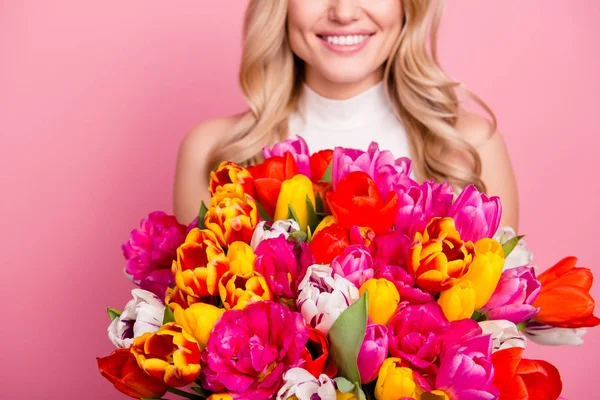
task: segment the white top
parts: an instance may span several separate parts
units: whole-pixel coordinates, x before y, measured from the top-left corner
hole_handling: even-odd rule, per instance
[[[332,149],[337,146],[367,150],[369,145],[373,141],[378,143],[380,149],[391,151],[395,158],[404,157],[410,157],[410,150],[408,138],[402,122],[395,115],[385,94],[384,82],[382,81],[360,94],[347,100],[333,100],[320,95],[304,84],[297,111],[291,114],[289,120],[289,136],[301,135],[306,141],[311,153],[325,149]]]

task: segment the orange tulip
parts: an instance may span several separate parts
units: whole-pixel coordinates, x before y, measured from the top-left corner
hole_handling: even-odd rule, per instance
[[[206,296],[214,296],[218,294],[218,282],[221,277],[229,268],[229,262],[214,233],[208,230],[201,230],[198,228],[193,228],[188,234],[185,241],[177,250],[177,260],[173,261],[172,269],[177,287],[183,292],[188,295],[198,298]]]
[[[213,195],[220,191],[225,191],[230,190],[237,191],[237,188],[240,188],[242,192],[248,194],[253,197],[255,197],[254,186],[254,179],[248,170],[232,162],[227,162],[227,161],[220,164],[216,171],[212,171],[210,174],[209,192]]]
[[[423,233],[417,232],[414,241],[409,250],[408,265],[408,270],[416,279],[417,285],[422,289],[429,292],[440,292],[451,288],[467,271],[472,261],[474,253],[474,246],[472,242],[463,242],[455,226],[453,218],[437,218],[431,219]]]
[[[204,297],[199,297],[191,296],[186,293],[177,286],[173,288],[168,288],[166,293],[165,304],[169,306],[173,311],[176,307],[180,307],[186,309],[193,304],[202,302],[211,304],[214,303],[214,298],[210,296]]]
[[[207,229],[214,233],[220,245],[226,247],[230,244],[236,241],[240,241],[249,243],[252,237],[254,230],[260,219],[256,202],[250,195],[234,191],[229,191],[223,190],[215,194],[211,199],[210,205],[204,219],[204,223]]]
[[[542,287],[540,293],[532,305],[541,309],[535,320],[547,325],[564,328],[575,328],[592,327],[600,324],[600,319],[593,315],[595,303],[589,292],[592,285],[593,275],[589,269],[576,267],[577,257],[566,257],[538,277]]]
[[[134,356],[129,349],[117,349],[109,356],[102,358],[97,358],[98,367],[101,374],[121,392],[133,398],[160,398],[167,392],[167,385],[161,380],[155,378],[145,373],[139,366]]]
[[[200,348],[195,338],[184,330],[182,326],[173,322],[163,325],[157,332],[146,333],[136,338],[131,348],[131,352],[137,360],[139,366],[148,374],[163,381],[168,385],[174,387],[181,387],[191,384],[200,375]]]

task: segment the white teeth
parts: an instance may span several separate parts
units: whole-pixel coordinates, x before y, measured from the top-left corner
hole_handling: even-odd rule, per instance
[[[370,35],[349,35],[347,36],[324,36],[324,38],[328,43],[336,45],[355,45],[360,43],[367,39]]]

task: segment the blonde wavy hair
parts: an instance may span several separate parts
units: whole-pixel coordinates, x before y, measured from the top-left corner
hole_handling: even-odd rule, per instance
[[[483,193],[487,190],[481,178],[481,160],[475,148],[457,133],[456,125],[462,109],[457,94],[457,88],[463,89],[467,95],[482,107],[491,118],[490,135],[496,130],[496,118],[487,105],[460,83],[452,79],[442,70],[437,57],[437,34],[444,7],[444,0],[401,0],[403,7],[403,24],[401,33],[385,64],[384,77],[387,96],[396,114],[405,126],[410,142],[414,170],[419,181],[433,179],[438,182],[446,181],[456,188],[463,188],[472,183]],[[221,144],[211,152],[208,166],[212,169],[222,160],[230,160],[247,165],[259,160],[262,147],[288,137],[288,118],[297,106],[304,78],[304,63],[293,54],[288,41],[287,28],[287,0],[250,0],[245,16],[243,52],[239,77],[239,82],[249,108],[240,118],[237,124],[229,131]]]

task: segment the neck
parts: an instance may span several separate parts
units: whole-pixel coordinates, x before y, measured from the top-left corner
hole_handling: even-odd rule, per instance
[[[383,68],[376,71],[361,81],[355,82],[334,82],[321,75],[317,74],[312,68],[307,68],[306,75],[306,83],[313,91],[326,98],[334,100],[345,100],[356,96],[364,92],[378,83],[383,79]]]

